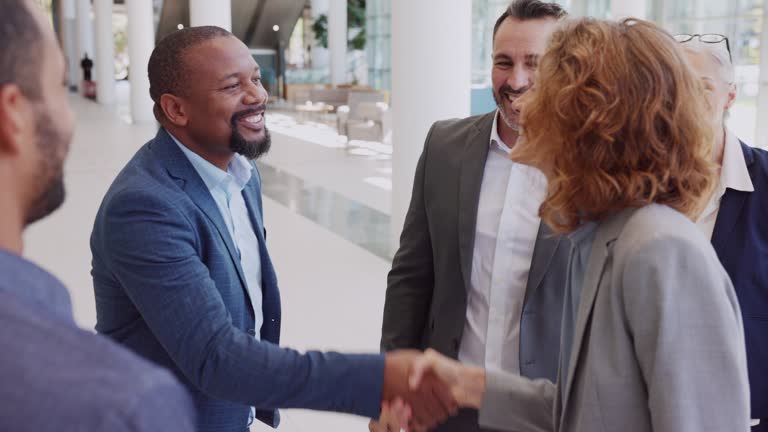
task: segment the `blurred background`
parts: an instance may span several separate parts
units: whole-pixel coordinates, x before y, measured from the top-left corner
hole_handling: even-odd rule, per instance
[[[96,320],[90,273],[89,236],[98,205],[115,176],[141,145],[157,133],[145,67],[156,41],[181,28],[200,25],[216,25],[230,30],[249,47],[260,67],[270,98],[266,119],[273,138],[272,152],[258,162],[263,179],[265,216],[272,258],[278,272],[283,299],[283,345],[304,349],[378,351],[386,278],[410,199],[414,170],[430,125],[437,120],[487,113],[494,109],[490,75],[493,24],[510,2],[496,0],[43,0],[67,60],[71,101],[78,115],[77,130],[66,167],[67,201],[61,210],[26,231],[26,255],[62,279],[72,295],[77,323],[92,330]],[[768,147],[768,34],[765,30],[768,0],[560,0],[572,15],[616,19],[628,16],[650,19],[674,33],[721,33],[729,37],[739,94],[728,124],[743,141],[758,147]],[[281,431],[365,431],[367,420],[340,415],[284,410]],[[252,430],[269,430],[256,424]],[[92,79],[84,80],[87,68]]]

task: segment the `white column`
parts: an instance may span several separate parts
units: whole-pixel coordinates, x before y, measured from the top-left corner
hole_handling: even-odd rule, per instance
[[[152,0],[126,0],[128,20],[127,24],[128,42],[128,51],[130,63],[129,68],[129,76],[131,88],[130,97],[131,114],[134,123],[154,121],[154,116],[152,110],[154,104],[149,94],[149,81],[147,73],[148,60],[154,47],[155,32]]]
[[[81,76],[79,64],[77,42],[77,34],[76,11],[75,0],[62,0],[61,5],[61,13],[62,35],[63,49],[67,62],[67,71],[69,87],[73,89],[77,88],[79,84],[79,77]]]
[[[329,57],[328,48],[321,47],[315,40],[312,45],[311,58],[312,69],[326,68],[329,67]],[[322,15],[328,16],[330,5],[329,0],[311,0],[311,6],[312,16],[315,20]]]
[[[93,33],[94,29],[91,17],[91,4],[89,0],[76,0],[77,25],[78,39],[78,65],[86,53],[92,60],[94,56],[93,41]]]
[[[328,18],[328,45],[330,56],[330,74],[331,84],[335,85],[346,84],[347,54],[347,0],[331,0]]]
[[[114,47],[114,37],[112,25],[113,15],[113,0],[94,0],[94,7],[96,26],[96,36],[95,41],[96,49],[96,54],[94,62],[95,70],[95,76],[97,87],[97,99],[101,104],[110,105],[115,102],[115,88]]]
[[[646,19],[647,4],[647,0],[610,0],[610,13],[611,19],[617,20],[629,17],[642,19]]]
[[[230,31],[232,30],[232,23],[231,0],[189,0],[190,14],[190,26],[209,26],[207,25],[217,26]]]
[[[756,118],[756,128],[755,132],[754,143],[749,143],[757,147],[768,149],[768,121],[764,120],[768,118],[768,22],[764,21],[768,18],[768,2],[764,2],[763,11],[763,27],[761,37],[761,45],[758,94]]]
[[[468,117],[470,112],[472,0],[420,0],[416,1],[392,1],[391,7],[392,29],[392,76],[393,152],[391,233],[394,252],[399,244],[399,237],[410,201],[415,168],[430,126],[437,120]],[[446,68],[438,65],[451,65]]]

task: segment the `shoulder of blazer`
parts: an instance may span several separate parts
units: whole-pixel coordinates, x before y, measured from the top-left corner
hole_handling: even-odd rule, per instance
[[[428,144],[433,145],[454,145],[459,144],[463,145],[466,141],[466,137],[474,133],[487,133],[489,137],[492,127],[492,123],[495,116],[495,111],[489,113],[461,119],[456,119],[442,120],[434,123],[430,130]]]
[[[753,179],[757,176],[764,177],[768,176],[768,151],[750,146],[742,141],[740,141],[744,155],[746,164],[747,164],[750,174]]]

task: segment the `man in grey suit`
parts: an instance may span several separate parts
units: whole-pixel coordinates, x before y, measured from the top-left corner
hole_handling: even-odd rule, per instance
[[[538,170],[510,161],[508,154],[518,139],[518,113],[512,103],[530,88],[539,55],[543,54],[549,36],[566,12],[558,5],[534,0],[515,0],[498,20],[494,28],[493,69],[494,98],[499,108],[495,112],[465,119],[438,122],[430,129],[416,172],[410,206],[388,281],[381,344],[383,351],[405,348],[430,348],[462,362],[533,378],[555,379],[557,371],[564,281],[569,247],[566,240],[552,234],[539,220],[538,211],[546,192],[546,180]],[[440,431],[479,431],[476,411],[464,411],[441,427]]]

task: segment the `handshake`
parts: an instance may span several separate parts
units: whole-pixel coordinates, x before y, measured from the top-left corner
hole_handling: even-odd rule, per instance
[[[371,421],[369,428],[371,432],[385,432],[398,431],[402,428],[412,431],[418,432],[431,430],[458,412],[458,408],[463,407],[480,409],[485,388],[485,370],[464,365],[440,354],[433,350],[428,350],[423,353],[416,351],[394,351],[386,354],[382,410],[382,414],[379,421]]]

